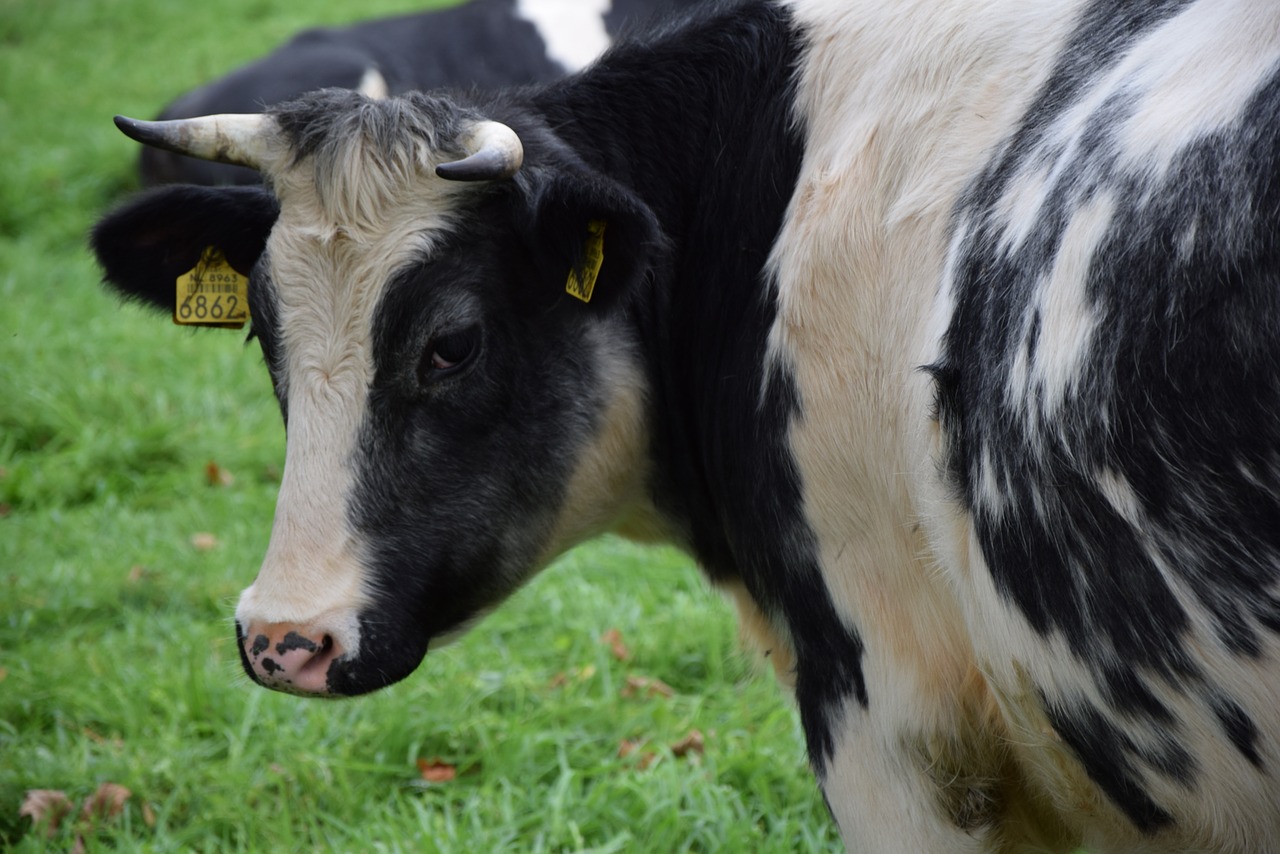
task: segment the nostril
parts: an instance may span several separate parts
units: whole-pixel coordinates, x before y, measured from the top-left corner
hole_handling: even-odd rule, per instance
[[[241,653],[245,667],[250,676],[267,687],[302,694],[327,694],[329,668],[347,652],[339,634],[322,630],[318,627],[293,623],[261,623],[239,627]]]
[[[325,634],[311,658],[300,668],[300,674],[321,672],[326,674],[330,664],[341,652],[331,635]]]

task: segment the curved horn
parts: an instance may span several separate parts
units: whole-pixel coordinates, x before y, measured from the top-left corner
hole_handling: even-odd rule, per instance
[[[472,127],[464,146],[468,154],[463,159],[437,165],[436,174],[441,178],[454,181],[484,181],[510,178],[520,169],[523,159],[523,146],[517,134],[507,125],[493,121],[482,121]]]
[[[261,169],[266,155],[266,131],[270,120],[262,114],[223,114],[192,118],[154,122],[137,120],[117,115],[114,119],[116,126],[127,136],[146,145],[202,159]]]

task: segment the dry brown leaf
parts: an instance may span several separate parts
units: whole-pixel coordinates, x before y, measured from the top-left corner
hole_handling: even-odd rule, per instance
[[[118,735],[110,737],[105,736],[86,726],[82,728],[83,734],[91,740],[99,744],[108,744],[114,747],[119,748],[123,746],[123,741]]]
[[[157,818],[153,809],[149,803],[143,802],[141,809],[142,817],[145,825],[149,828],[153,828],[157,822]]]
[[[437,757],[430,760],[419,758],[417,763],[422,779],[430,783],[444,783],[452,781],[457,777],[457,767],[444,762]]]
[[[51,837],[57,830],[61,822],[73,809],[73,805],[69,797],[62,790],[50,790],[36,789],[27,791],[19,811],[19,816],[30,817],[35,825],[47,824],[46,834]]]
[[[205,467],[205,474],[207,483],[211,486],[221,486],[228,487],[234,484],[234,476],[227,470],[214,461],[209,461]]]
[[[646,770],[658,759],[657,755],[654,751],[642,749],[646,743],[644,740],[628,740],[624,739],[620,743],[617,755],[621,759],[626,759],[632,756],[636,757],[635,765],[638,770]]]
[[[615,628],[610,628],[601,636],[600,640],[609,646],[612,655],[618,660],[624,662],[630,660],[631,656],[631,652],[624,643],[621,632]]]
[[[624,698],[630,698],[641,695],[652,697],[657,696],[670,698],[675,694],[674,689],[658,678],[631,675],[626,677],[625,683],[619,694]]]
[[[123,811],[125,803],[132,795],[131,791],[122,785],[107,782],[101,784],[91,797],[86,800],[81,812],[82,818],[89,820],[91,826],[95,819],[111,819],[117,817]]]
[[[548,687],[552,689],[558,689],[563,687],[572,681],[581,682],[585,682],[591,679],[597,673],[595,665],[587,665],[580,668],[576,668],[570,671],[562,671],[556,674],[548,683]]]
[[[691,754],[703,754],[705,750],[705,740],[701,731],[697,729],[691,729],[684,738],[670,745],[671,753],[677,757],[684,757]]]
[[[214,534],[206,532],[198,532],[191,536],[190,541],[193,547],[200,551],[210,551],[219,547],[219,542]]]
[[[142,565],[132,565],[127,576],[127,581],[132,584],[136,584],[152,573]]]

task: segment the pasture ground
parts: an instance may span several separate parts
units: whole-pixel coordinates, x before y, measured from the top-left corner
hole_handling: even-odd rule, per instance
[[[414,677],[378,695],[342,703],[306,701],[257,689],[240,674],[229,622],[235,596],[252,579],[266,543],[283,452],[283,432],[259,353],[234,332],[188,332],[103,294],[83,238],[97,215],[133,189],[136,147],[112,127],[113,112],[149,118],[170,97],[265,51],[303,25],[406,10],[406,0],[296,3],[274,0],[174,3],[166,0],[0,0],[0,849],[70,851],[79,837],[89,851],[819,851],[840,847],[805,763],[793,713],[768,674],[755,674],[737,648],[731,612],[680,554],[605,540],[572,552],[458,645],[432,654]],[[60,790],[77,810],[51,837],[18,812],[32,789]],[[119,816],[92,821],[75,816],[104,782],[130,791]],[[671,686],[671,697],[642,688],[628,697],[624,688],[639,676]],[[624,662],[601,637],[612,628],[630,651]],[[703,735],[703,750],[681,744],[694,729]]]

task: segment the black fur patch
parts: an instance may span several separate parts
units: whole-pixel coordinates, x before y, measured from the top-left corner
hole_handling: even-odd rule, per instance
[[[1212,626],[1218,642],[1239,656],[1258,657],[1261,633],[1279,629],[1276,598],[1263,593],[1280,581],[1280,383],[1280,246],[1275,226],[1280,217],[1280,76],[1257,89],[1238,122],[1213,134],[1185,140],[1167,173],[1157,177],[1127,170],[1115,131],[1140,104],[1141,92],[1127,90],[1096,108],[1072,152],[1051,136],[1054,123],[1090,85],[1109,73],[1133,40],[1186,6],[1176,0],[1162,4],[1094,3],[1021,125],[967,192],[956,215],[955,310],[939,364],[930,367],[937,382],[936,410],[948,441],[948,472],[972,515],[983,553],[1000,592],[1045,636],[1058,636],[1089,666],[1112,709],[1143,721],[1143,733],[1167,725],[1176,740],[1178,722],[1150,688],[1152,679],[1205,700],[1215,689],[1186,646],[1192,608]],[[1063,233],[1076,213],[1105,194],[1116,203],[1111,230],[1095,249],[1083,291],[1097,323],[1072,387],[1050,402],[1044,386],[1015,376],[1015,366],[1048,359],[1037,298],[1062,250]],[[1170,820],[1138,787],[1137,764],[1185,783],[1195,774],[1195,761],[1172,740],[1159,749],[1141,749],[1096,709],[1052,712],[1093,778],[1142,830],[1155,830]],[[1057,165],[1049,195],[1020,244],[1006,247],[1001,200],[1023,167]],[[1238,707],[1224,700],[1214,712],[1245,757],[1256,757],[1256,732]],[[1115,506],[1101,478],[1114,477],[1133,493],[1134,510]],[[988,500],[994,483],[998,507]]]
[[[160,188],[139,194],[104,217],[92,230],[91,243],[108,284],[123,296],[172,314],[176,298],[176,278],[194,267],[206,246],[221,248],[232,267],[248,276],[259,258],[280,210],[277,200],[260,187],[212,188],[177,186]]]
[[[1127,757],[1137,752],[1133,741],[1098,711],[1084,703],[1074,704],[1069,708],[1050,703],[1042,699],[1049,721],[1064,742],[1070,746],[1090,777],[1141,832],[1153,833],[1174,823],[1172,816],[1151,799],[1141,784],[1140,779]]]
[[[1213,710],[1225,733],[1236,748],[1252,765],[1260,770],[1265,767],[1258,749],[1259,732],[1252,718],[1236,702],[1224,697],[1215,697],[1212,701]]]
[[[476,190],[473,209],[447,246],[394,284],[374,324],[377,374],[360,454],[362,473],[354,520],[371,542],[378,585],[392,592],[378,605],[382,625],[409,627],[423,640],[466,622],[524,581],[580,440],[598,428],[603,391],[591,362],[585,324],[621,318],[619,347],[639,355],[651,383],[655,499],[714,579],[740,578],[766,612],[787,626],[796,644],[798,696],[814,763],[821,771],[835,746],[831,724],[847,698],[867,705],[859,634],[836,616],[801,509],[800,488],[786,445],[787,428],[802,406],[784,369],[765,382],[766,339],[776,311],[762,270],[796,180],[802,147],[792,125],[792,69],[799,50],[786,15],[767,3],[746,3],[679,30],[617,47],[583,76],[524,95],[514,93],[464,106],[461,116],[482,115],[511,124],[525,144],[525,165],[515,179]],[[586,308],[562,292],[575,244],[554,248],[561,239],[581,241],[583,220],[598,213],[612,218],[605,238],[605,269],[639,272],[602,285],[607,302]],[[484,344],[470,373],[437,388],[419,388],[414,371],[435,333],[451,324],[479,323]],[[304,150],[325,151],[324,135],[348,132],[339,108],[309,109],[285,121]],[[423,100],[436,124],[447,103]],[[649,218],[657,225],[629,230],[614,225]]]

